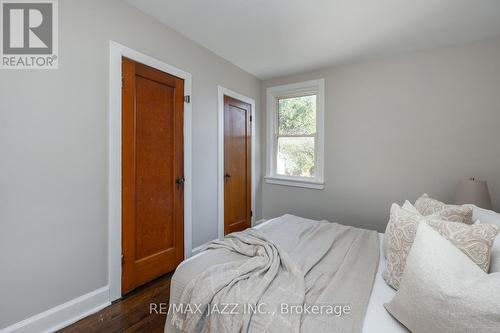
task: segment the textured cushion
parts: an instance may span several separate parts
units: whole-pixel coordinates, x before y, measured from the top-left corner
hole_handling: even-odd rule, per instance
[[[406,210],[411,213],[419,215],[419,213],[413,205],[407,200],[406,200],[401,208]],[[388,246],[388,237],[384,237],[382,245],[382,249],[384,257],[387,258]],[[388,224],[386,228],[388,228],[389,224],[394,223],[393,219],[397,216],[396,215],[390,214],[390,218]],[[387,234],[387,229],[386,232]]]
[[[407,200],[403,203],[402,209],[408,210],[407,211],[417,215],[421,215],[415,207]],[[387,247],[388,243],[384,237],[384,239],[382,248],[384,256],[386,259],[387,257]],[[434,214],[431,216],[439,219],[440,216],[438,212],[437,214]],[[388,222],[391,223],[391,220]],[[393,215],[390,216],[393,217]]]
[[[405,275],[402,280],[399,290],[391,301],[384,305],[388,312],[414,333],[441,332],[445,333],[466,332],[500,332],[500,296],[500,273],[487,274],[476,266],[459,250],[426,224],[420,224],[414,243],[407,260]]]
[[[393,214],[392,211],[393,212],[392,208],[394,205],[394,203],[391,207],[391,212],[388,224],[387,223],[385,234],[386,235],[390,234],[387,232],[390,231],[390,225],[392,228],[392,224],[396,222],[395,220],[398,218],[398,214]],[[403,203],[402,209],[406,210],[410,213],[417,215],[419,215],[419,213],[413,205],[407,200]],[[384,257],[387,258],[389,241],[389,237],[384,236],[382,247]]]
[[[484,271],[488,273],[490,262],[491,248],[498,231],[498,227],[488,224],[484,224],[468,225],[463,223],[459,223],[428,218],[411,212],[398,206],[396,203],[391,206],[390,219],[386,231],[383,245],[387,254],[387,263],[385,271],[383,273],[383,277],[387,284],[397,290],[405,268],[406,259],[413,243],[418,226],[423,222],[428,224],[456,246]]]
[[[500,214],[494,211],[481,208],[474,205],[470,205],[473,209],[473,220],[477,223],[481,223],[494,224],[500,228]],[[500,272],[500,234],[497,236],[492,248],[491,255],[490,272]]]
[[[435,216],[439,216],[440,219],[448,221],[459,222],[469,224],[473,224],[472,214],[473,216],[473,208],[469,205],[448,205],[430,197],[426,194],[424,194],[419,198],[415,201],[415,207],[419,212],[421,214],[425,216],[433,215]]]

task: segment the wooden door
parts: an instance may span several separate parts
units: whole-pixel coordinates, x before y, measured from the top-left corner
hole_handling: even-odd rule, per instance
[[[183,183],[183,130],[184,80],[123,57],[122,64],[123,85],[122,92],[122,255],[122,293],[126,293],[143,284],[175,269],[184,258]]]
[[[224,233],[226,234],[242,230],[251,227],[251,141],[251,105],[224,95],[224,166],[225,170],[224,177]]]

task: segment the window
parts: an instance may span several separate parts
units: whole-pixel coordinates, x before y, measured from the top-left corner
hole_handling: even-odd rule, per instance
[[[267,88],[268,134],[267,150],[268,156],[266,182],[276,184],[320,189],[324,189],[323,172],[323,152],[324,92],[324,79],[310,81],[281,86]]]

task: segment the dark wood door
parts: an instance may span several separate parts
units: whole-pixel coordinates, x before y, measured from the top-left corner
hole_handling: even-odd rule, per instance
[[[126,293],[151,280],[175,269],[184,258],[183,201],[183,138],[184,80],[123,57],[122,66],[123,83],[122,94],[122,250],[123,254],[122,267],[122,293]]]
[[[224,183],[224,234],[243,230],[251,226],[251,131],[251,105],[224,95],[224,166],[225,170]]]

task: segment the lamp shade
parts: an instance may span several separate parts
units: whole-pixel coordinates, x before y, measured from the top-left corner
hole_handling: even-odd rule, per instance
[[[486,209],[492,209],[492,205],[486,181],[482,181],[472,178],[465,180],[461,181],[458,188],[455,199],[455,203],[460,205],[465,204],[473,204],[479,207]]]

